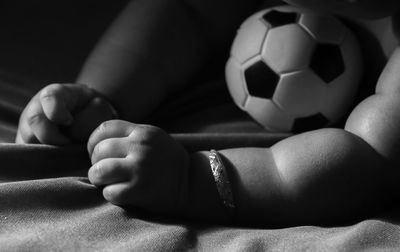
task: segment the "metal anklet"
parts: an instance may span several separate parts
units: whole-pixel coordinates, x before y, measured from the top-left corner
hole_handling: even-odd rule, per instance
[[[211,168],[216,185],[218,192],[223,204],[228,211],[232,218],[236,207],[234,203],[231,187],[227,173],[224,165],[217,151],[212,149],[209,154],[209,159]]]

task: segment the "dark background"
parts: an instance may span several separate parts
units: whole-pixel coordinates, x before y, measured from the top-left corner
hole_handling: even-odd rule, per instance
[[[124,0],[104,1],[87,0],[83,1],[73,0],[57,1],[43,0],[45,1],[1,1],[0,6],[0,69],[10,73],[15,76],[20,76],[24,81],[31,81],[33,86],[51,82],[73,82],[82,64],[101,35],[113,19],[128,1]]]

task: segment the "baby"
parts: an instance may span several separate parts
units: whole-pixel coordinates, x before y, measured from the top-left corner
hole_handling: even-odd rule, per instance
[[[347,220],[369,214],[396,197],[400,146],[400,73],[400,50],[394,50],[376,86],[376,93],[357,105],[347,120],[344,129],[325,128],[289,137],[268,148],[240,148],[190,153],[161,129],[152,125],[140,124],[168,97],[190,83],[216,54],[227,51],[237,28],[243,19],[256,11],[262,2],[258,0],[213,1],[199,0],[153,0],[135,0],[130,2],[108,30],[87,61],[81,72],[76,84],[50,84],[34,96],[21,115],[16,139],[16,143],[37,143],[63,145],[75,141],[86,142],[92,165],[88,173],[90,182],[102,189],[105,200],[117,205],[139,207],[157,214],[184,217],[221,223],[230,222],[267,225],[323,224]],[[349,17],[372,18],[392,16],[400,9],[400,2],[396,0],[369,1],[365,0],[287,0],[291,4]]]

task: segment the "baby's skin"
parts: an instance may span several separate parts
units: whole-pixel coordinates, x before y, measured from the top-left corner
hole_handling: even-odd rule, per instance
[[[21,115],[16,143],[38,143],[62,145],[75,141],[87,142],[88,152],[92,162],[88,175],[90,182],[101,189],[106,200],[116,205],[138,207],[157,214],[220,222],[232,221],[219,197],[208,159],[208,150],[190,153],[160,128],[139,123],[154,111],[166,97],[186,85],[190,85],[190,79],[198,74],[216,52],[227,48],[241,20],[254,11],[261,1],[233,1],[228,5],[219,1],[157,1],[137,0],[131,2],[116,20],[89,58],[76,82],[85,84],[54,84],[46,87],[34,96]],[[269,225],[287,225],[335,223],[370,214],[398,196],[400,132],[400,74],[400,49],[395,49],[378,81],[375,93],[357,105],[347,120],[344,129],[325,128],[289,137],[268,148],[242,148],[218,150],[229,174],[236,208],[234,218],[237,223]],[[361,17],[381,17],[394,15],[400,6],[400,2],[394,0],[358,1],[292,0],[291,3],[324,11],[332,11],[337,14]],[[160,29],[160,21],[175,30]],[[115,109],[122,120],[115,120]]]
[[[96,91],[84,85],[76,84],[52,84],[45,87],[33,97],[24,110],[21,115],[16,138],[16,143],[40,143],[58,145],[62,145],[70,143],[73,141],[86,141],[91,133],[101,122],[112,119],[116,117],[116,113],[111,104]]]

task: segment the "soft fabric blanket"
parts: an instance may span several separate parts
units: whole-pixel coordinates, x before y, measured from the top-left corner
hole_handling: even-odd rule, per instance
[[[111,6],[100,1],[64,1],[42,1],[52,9],[48,13],[42,4],[26,2],[26,8],[21,9],[19,3],[1,4],[0,15],[1,40],[0,45],[0,251],[175,251],[188,250],[211,251],[348,251],[362,250],[400,251],[400,208],[395,206],[367,219],[356,220],[352,223],[326,227],[312,226],[289,227],[280,229],[222,226],[179,219],[169,219],[158,216],[152,216],[138,210],[126,211],[105,201],[99,190],[89,183],[86,175],[90,164],[84,145],[61,147],[41,145],[13,145],[19,114],[31,96],[47,83],[57,81],[71,81],[91,46],[124,1],[117,1]],[[218,76],[209,80],[201,80],[195,88],[184,91],[156,113],[154,121],[168,131],[191,151],[243,146],[269,146],[288,135],[267,133],[234,106],[227,94],[222,77]],[[88,9],[95,18],[87,21]]]

